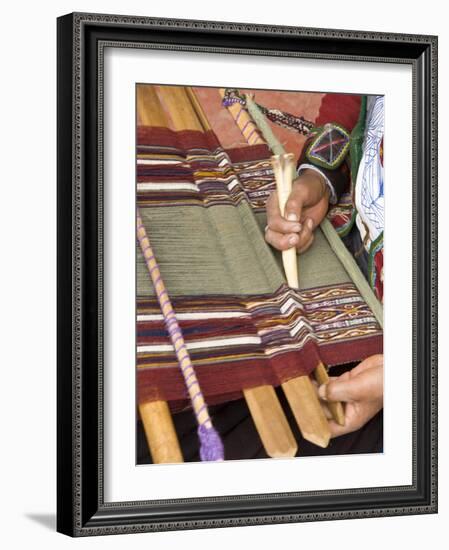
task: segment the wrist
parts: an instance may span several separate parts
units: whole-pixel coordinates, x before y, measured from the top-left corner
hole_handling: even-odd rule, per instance
[[[300,191],[306,201],[310,204],[315,204],[319,201],[325,198],[329,201],[330,193],[324,177],[317,171],[308,169],[306,169],[301,171],[300,175],[294,180],[294,185],[298,191]]]
[[[314,165],[305,163],[302,163],[297,170],[298,176],[306,172],[310,174],[315,174],[320,177],[321,181],[327,187],[328,203],[333,204],[337,204],[338,200],[333,183],[332,184],[327,175],[320,169]]]

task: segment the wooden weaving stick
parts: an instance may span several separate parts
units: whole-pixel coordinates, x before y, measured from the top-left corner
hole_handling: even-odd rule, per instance
[[[272,458],[294,457],[298,449],[297,444],[281,405],[273,387],[269,385],[265,385],[253,388],[242,390],[251,415],[266,452]]]
[[[167,110],[170,114],[171,121],[170,125],[174,131],[191,130],[203,131],[205,129],[200,118],[196,113],[193,106],[186,87],[176,86],[160,86],[158,89],[158,95],[162,101]]]
[[[335,401],[337,402],[327,401],[326,404],[331,413],[334,420],[340,425],[345,426],[345,414],[342,402]],[[329,383],[330,379],[326,368],[323,363],[319,363],[319,365],[315,368],[314,373],[315,378],[319,385],[325,384]]]
[[[330,439],[330,429],[317,395],[309,376],[300,376],[283,383],[282,388],[287,398],[303,437],[307,440],[321,447],[327,447]],[[280,214],[284,216],[285,206],[292,189],[292,175],[293,153],[282,155],[273,155],[272,160],[273,170],[275,175]],[[283,265],[288,285],[293,288],[299,288],[299,284],[296,249],[293,247],[282,252]]]
[[[154,463],[178,463],[183,462],[183,458],[171,415],[167,402],[160,400],[161,401],[147,402],[139,404],[139,410],[152,459]],[[152,126],[167,126],[167,120],[153,86],[138,85],[136,97],[137,103],[137,119],[140,124]]]
[[[275,176],[278,199],[279,207],[282,216],[284,217],[285,206],[290,195],[292,188],[291,167],[293,163],[293,154],[290,153],[285,155],[274,155],[272,158],[272,165]],[[295,247],[291,247],[290,249],[282,251],[282,259],[287,282],[290,287],[295,288],[299,287],[297,255]]]
[[[285,206],[292,189],[292,175],[294,171],[293,161],[294,155],[290,153],[283,156],[277,155],[273,156],[273,166],[276,180],[280,209],[283,216],[284,214]],[[283,263],[288,285],[294,288],[299,288],[298,266],[296,250],[293,246],[291,249],[282,252]],[[345,420],[343,405],[339,402],[329,402],[327,405],[335,421],[340,425],[344,425]],[[320,385],[326,384],[330,381],[326,367],[321,363],[314,369],[314,374],[315,378]]]
[[[298,447],[295,439],[273,387],[268,385],[265,385],[245,390],[243,393],[251,415],[266,452],[271,458],[292,457],[296,455]],[[192,89],[188,87],[176,87],[162,86],[158,88],[158,93],[167,110],[169,110],[174,131],[189,129],[193,130],[208,131],[211,127],[205,114]]]
[[[146,437],[152,458],[154,464],[163,463],[179,463],[183,462],[183,458],[170,411],[166,401],[155,401],[139,404],[139,411],[143,424]]]

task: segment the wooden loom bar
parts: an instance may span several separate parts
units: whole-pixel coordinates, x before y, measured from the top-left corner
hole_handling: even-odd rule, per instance
[[[293,161],[293,155],[290,153],[284,156],[287,165],[276,168],[278,175],[275,179],[282,178],[283,183],[278,186],[278,194],[281,213],[284,215],[285,205],[292,188],[292,176],[295,171]],[[296,251],[294,247],[282,252],[283,263],[288,285],[294,288],[299,288],[298,265],[296,258]],[[328,402],[327,405],[335,421],[340,425],[344,425],[345,421],[344,409],[341,402]],[[320,385],[329,383],[330,379],[324,364],[320,363],[315,369],[314,374],[315,378]],[[273,159],[282,157],[276,154]],[[280,161],[274,161],[274,164],[279,165]],[[303,418],[302,423],[306,422]]]
[[[330,429],[317,395],[309,376],[300,376],[283,383],[282,387],[303,436],[307,440],[321,447],[327,447],[330,439]],[[275,175],[279,206],[280,212],[283,217],[287,201],[292,189],[292,177],[293,155],[288,153],[283,155],[273,155],[272,160],[273,170]],[[292,247],[282,253],[283,266],[288,284],[293,288],[299,288],[298,268],[296,248]]]
[[[139,124],[147,126],[153,126],[166,127],[168,123],[167,117],[156,93],[154,86],[150,85],[143,85],[141,84],[137,86],[136,96],[137,106],[137,119]]]
[[[281,405],[273,387],[269,385],[265,385],[254,388],[243,390],[244,396],[250,412],[266,452],[270,457],[275,458],[291,457],[295,456],[298,449],[297,444]]]
[[[340,425],[344,426],[345,422],[345,415],[344,408],[342,403],[337,401],[333,402],[331,401],[327,401],[327,406],[332,415],[333,419]],[[329,383],[330,379],[326,367],[321,363],[314,369],[314,374],[315,378],[319,385],[325,384]]]
[[[183,458],[171,415],[167,402],[160,400],[158,401],[139,403],[139,410],[152,459],[154,463],[178,463],[183,462]],[[167,119],[153,86],[141,85],[137,85],[137,118],[140,124],[152,126],[167,126]]]
[[[176,131],[189,130],[195,130],[203,132],[205,129],[202,123],[201,118],[197,115],[187,91],[187,87],[175,86],[160,86],[158,89],[158,96],[162,101],[167,110],[170,114],[172,129]]]
[[[183,462],[183,458],[170,411],[166,401],[155,401],[139,404],[139,411],[143,424],[146,437],[151,454],[153,463],[157,464],[162,463],[179,463]]]
[[[271,458],[292,457],[296,455],[298,447],[295,439],[273,387],[268,385],[264,385],[259,387],[242,390],[251,415],[266,452]],[[165,86],[158,89],[159,95],[167,109],[170,113],[174,130],[187,130],[185,129],[208,131],[211,127],[203,110],[192,89],[188,87],[171,87]]]

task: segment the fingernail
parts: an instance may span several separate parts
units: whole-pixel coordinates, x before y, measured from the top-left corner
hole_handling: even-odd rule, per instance
[[[313,221],[310,219],[307,220],[307,225],[310,230],[314,229],[313,228]]]
[[[291,236],[288,240],[288,243],[291,245],[295,245],[298,241],[298,237],[295,235]]]
[[[318,388],[318,394],[320,398],[326,401],[327,401],[327,389],[325,383]]]
[[[290,221],[298,221],[298,218],[296,214],[294,213],[289,213],[287,216],[287,220]]]
[[[292,227],[292,231],[295,232],[300,232],[301,230],[301,226],[300,224],[296,224]]]

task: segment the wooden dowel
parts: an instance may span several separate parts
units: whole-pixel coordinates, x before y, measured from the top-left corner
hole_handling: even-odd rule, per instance
[[[183,463],[183,458],[173,422],[167,402],[163,401],[156,401],[139,404],[139,410],[152,459],[154,464],[165,463]]]
[[[186,87],[185,90],[188,97],[191,103],[197,117],[201,124],[204,131],[207,131],[211,129],[211,127],[204,111],[202,108],[200,103],[192,88],[190,87]]]
[[[308,376],[300,376],[281,384],[298,425],[304,438],[309,441],[322,447],[326,447],[330,439],[330,429],[313,384]],[[293,158],[292,153],[282,155],[275,155],[271,158],[275,177],[280,213],[284,218],[286,202],[292,190]],[[283,265],[288,285],[293,288],[299,288],[298,266],[296,248],[292,248],[282,252]]]
[[[337,402],[327,401],[326,404],[330,411],[334,420],[340,425],[344,426],[345,422],[345,414],[343,406],[341,402]],[[314,373],[315,378],[319,385],[325,384],[329,383],[329,376],[326,367],[322,363],[318,363],[320,364],[315,368]]]
[[[319,446],[324,448],[328,446],[330,438],[330,428],[322,407],[319,401],[317,393],[309,377],[310,376],[301,376],[290,380],[282,384],[282,388],[286,396],[302,435],[305,439]]]
[[[157,126],[166,127],[168,121],[161,104],[157,96],[156,91],[153,85],[139,84],[136,90],[137,112],[137,119],[139,124],[150,126]]]
[[[272,157],[272,162],[275,175],[279,206],[281,216],[284,217],[285,213],[285,207],[292,190],[292,168],[293,154],[288,154],[282,156],[276,155]],[[282,257],[286,278],[289,286],[293,288],[299,288],[297,254],[296,249],[293,245],[290,249],[282,251]]]
[[[193,106],[190,98],[186,91],[186,87],[176,86],[158,86],[158,95],[161,100],[170,114],[172,122],[172,129],[177,131],[188,130],[196,130],[201,131],[205,130],[202,123]]]
[[[281,458],[294,457],[298,451],[298,447],[281,405],[273,387],[268,385],[265,385],[243,391],[246,402],[253,420],[266,452],[271,458]]]
[[[287,197],[291,193],[293,172],[294,174],[293,156],[292,154],[284,155],[284,164],[283,168],[284,184],[286,189],[289,190]],[[295,268],[290,267],[291,258],[286,258],[284,262],[284,266],[289,284],[295,288],[299,288],[298,268],[296,263]],[[328,404],[328,407],[335,421],[344,426],[344,412],[342,404],[339,402],[333,402]],[[327,383],[330,381],[326,369],[321,362],[314,371],[315,377],[320,384]],[[323,380],[323,382],[319,382],[319,380]]]

